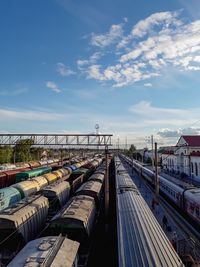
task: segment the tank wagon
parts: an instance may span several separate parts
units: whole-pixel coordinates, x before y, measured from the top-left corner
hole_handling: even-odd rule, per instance
[[[34,177],[40,176],[47,173],[51,172],[52,168],[50,167],[40,167],[35,169],[22,172],[16,174],[16,182],[20,182]]]
[[[122,164],[119,158],[115,157],[116,183],[116,199],[117,201],[116,206],[117,222],[118,244],[118,267],[125,267],[129,266],[140,267],[158,267],[162,266],[169,267],[184,267],[183,263],[171,245],[168,239],[145,201],[139,192],[136,186]]]
[[[19,183],[17,183],[11,186],[11,188],[15,188],[20,192],[22,200],[25,197],[27,197],[38,192],[40,189],[39,184],[34,180],[26,180],[28,181],[23,181]]]
[[[28,172],[33,170],[36,168],[40,167],[40,169],[45,166],[47,166],[47,168],[54,168],[59,164],[59,160],[57,159],[51,160],[52,163],[48,163],[48,161],[33,161],[26,163],[20,162],[22,163],[17,163],[14,165],[13,166],[12,164],[12,169],[9,169],[8,166],[11,166],[10,164],[0,166],[1,169],[0,174],[0,188],[8,187],[16,182],[16,175],[23,172]],[[27,176],[29,175],[27,174],[26,174]],[[39,174],[38,174],[36,175],[41,175]],[[14,167],[15,165],[15,169]]]
[[[78,259],[78,253],[79,243],[77,242],[61,236],[57,237],[58,236],[50,236],[48,237],[40,238],[29,242],[10,263],[6,267],[11,267],[34,266],[39,266],[60,267],[58,266],[67,267],[77,267]]]
[[[66,167],[50,173],[45,174],[41,176],[34,177],[31,179],[14,184],[11,187],[11,189],[8,187],[3,188],[0,192],[0,211],[15,203],[20,200],[20,196],[21,194],[21,199],[42,190],[45,187],[57,181],[62,180],[67,180],[70,184],[72,195],[76,190],[83,182],[85,178],[83,172],[80,172],[81,175],[78,175],[78,169],[76,174],[70,177],[71,172],[72,174],[72,169],[68,167]],[[82,164],[84,164],[89,161],[82,161]],[[0,173],[0,178],[2,174],[3,173]]]
[[[8,188],[4,188],[0,189],[0,210],[2,210],[21,200],[21,195],[19,191],[15,188],[11,187],[6,187]]]
[[[48,205],[48,199],[42,196],[31,196],[25,199],[24,199],[0,212],[0,249],[1,253],[0,256],[2,261],[5,261],[9,259],[11,255],[12,255],[28,242],[31,239],[35,237],[45,224],[48,212],[49,203]]]

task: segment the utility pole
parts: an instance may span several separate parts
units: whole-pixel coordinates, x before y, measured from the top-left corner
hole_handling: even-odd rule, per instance
[[[132,177],[133,175],[133,152],[132,154]]]
[[[108,147],[106,144],[105,151],[106,161],[106,165],[105,182],[105,224],[106,232],[108,229],[108,225],[109,221],[108,223],[109,206],[109,174],[108,157]]]
[[[157,142],[155,142],[155,187],[156,199],[158,202],[159,194],[159,183],[158,168],[158,164],[157,149]]]
[[[152,158],[151,156],[152,160],[152,170],[154,173],[154,144],[153,135],[151,135],[151,139],[152,149]]]
[[[119,153],[119,137],[118,139],[118,155]]]

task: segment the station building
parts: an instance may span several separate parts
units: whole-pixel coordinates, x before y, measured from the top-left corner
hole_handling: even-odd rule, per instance
[[[186,135],[182,136],[181,136],[176,145],[177,146],[169,147],[163,152],[161,157],[162,159],[162,167],[165,171],[180,175],[182,177],[188,177],[198,181],[200,181],[200,135],[193,136]]]

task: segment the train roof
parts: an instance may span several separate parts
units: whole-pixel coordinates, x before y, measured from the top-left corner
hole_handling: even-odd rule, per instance
[[[73,267],[76,260],[77,255],[79,246],[79,243],[64,237],[58,236],[49,236],[34,240],[28,243],[11,262],[6,266],[11,267],[30,267],[43,266],[56,267],[60,266],[67,267]]]
[[[117,224],[118,240],[119,266],[152,267],[164,266],[167,267],[183,267],[184,265],[170,243],[164,232],[155,218],[152,212],[134,184],[135,190],[132,188],[127,188],[123,186],[127,184],[128,177],[127,172],[122,173],[123,165],[121,165],[121,172],[116,171],[117,197]],[[124,177],[124,183],[123,180],[123,175]],[[129,178],[132,181],[130,177]]]
[[[30,196],[30,197],[23,199],[20,201],[11,206],[0,212],[0,221],[2,220],[6,220],[12,222],[15,226],[17,228],[26,221],[28,217],[32,217],[34,215],[32,214],[38,213],[38,209],[46,207],[48,208],[48,200],[46,197],[40,196]],[[0,224],[0,229],[2,225],[3,228],[5,226],[1,224]]]
[[[187,190],[186,190],[184,194],[186,198],[187,197],[190,201],[196,202],[196,204],[198,204],[200,208],[200,188],[192,188]]]
[[[68,206],[68,202],[67,204],[58,214],[53,217],[52,221],[56,220],[65,219],[72,219],[80,221],[82,221],[85,226],[86,226],[91,213],[95,207],[94,199],[92,197],[80,195],[72,198],[71,202]]]
[[[92,174],[92,176],[87,180],[94,180],[101,181],[103,184],[103,182],[105,178],[105,174],[99,173],[96,173]]]
[[[96,193],[99,193],[100,192],[102,187],[102,183],[98,181],[95,181],[91,180],[87,182],[85,182],[82,186],[81,184],[80,188],[75,192],[78,193],[82,191],[92,191]]]
[[[62,192],[66,189],[70,188],[70,186],[69,182],[65,181],[59,181],[54,183],[50,185],[49,185],[43,189],[44,194],[46,192],[56,192],[54,193],[58,194]]]
[[[117,182],[117,188],[121,189],[123,188],[126,189],[124,188],[129,188],[136,189],[137,188],[132,180],[129,175],[127,171],[124,167],[122,163],[121,164],[117,163],[116,168],[117,179],[116,184]]]

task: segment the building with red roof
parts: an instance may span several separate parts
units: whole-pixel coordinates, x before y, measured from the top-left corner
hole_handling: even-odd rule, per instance
[[[179,139],[176,145],[172,148],[173,153],[169,153],[169,151],[164,152],[162,155],[162,167],[170,172],[173,172],[188,176],[197,180],[200,180],[200,135],[184,135],[179,138]]]

